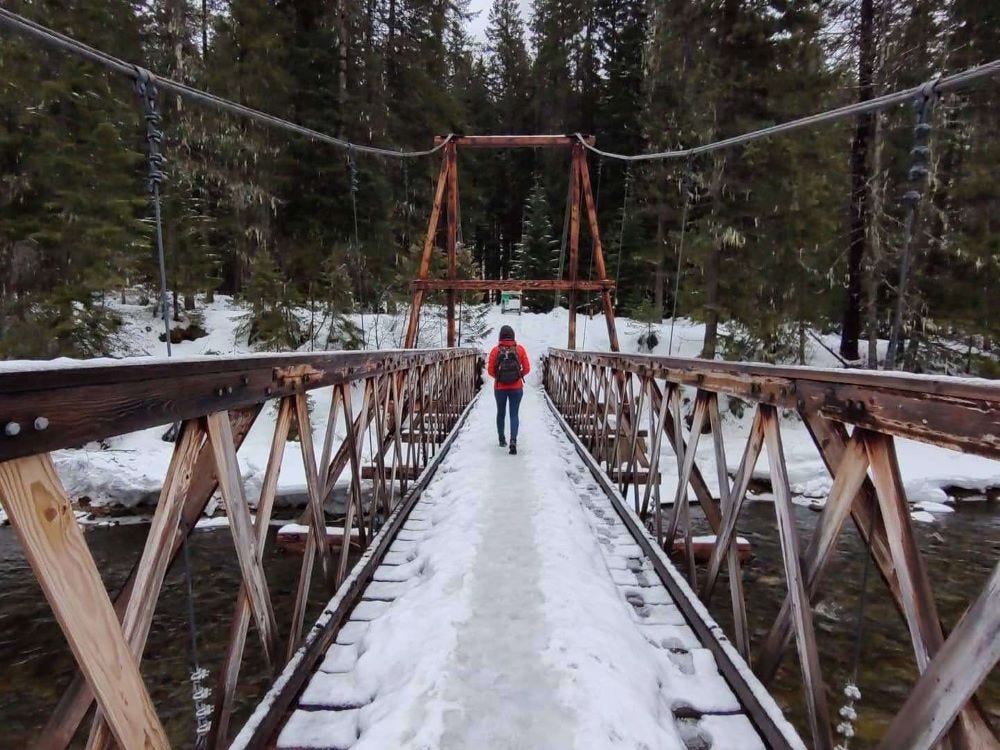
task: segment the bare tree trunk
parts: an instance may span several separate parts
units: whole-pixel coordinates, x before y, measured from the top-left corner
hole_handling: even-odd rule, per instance
[[[719,311],[719,291],[723,244],[722,238],[718,236],[712,244],[705,267],[705,331],[702,350],[700,357],[714,360],[717,350]],[[713,165],[712,178],[709,192],[713,206],[713,213],[718,209],[722,195],[723,178],[725,173],[726,159],[724,153],[716,151],[713,156]]]
[[[339,122],[338,135],[343,136],[345,128],[347,104],[348,35],[347,0],[340,0],[338,11],[338,106],[339,110],[338,115]]]
[[[858,115],[850,155],[851,189],[848,260],[848,280],[847,297],[844,310],[840,351],[841,356],[848,361],[857,361],[859,357],[858,343],[860,335],[862,284],[867,246],[869,217],[869,183],[871,176],[868,156],[874,133],[874,119],[872,113]],[[873,0],[861,0],[858,34],[858,78],[859,84],[858,101],[866,101],[872,98],[873,92],[872,84],[875,47],[874,36],[874,13]]]
[[[881,135],[883,118],[880,112],[875,118],[875,131],[873,136],[874,150],[872,164],[871,205],[871,214],[869,224],[869,234],[870,254],[864,265],[865,305],[865,321],[868,348],[866,365],[868,369],[878,369],[878,298],[881,269],[881,260],[883,256],[881,220],[884,213],[885,197],[887,186],[882,171],[884,147]]]
[[[705,307],[706,311],[705,332],[702,351],[700,357],[707,359],[715,359],[717,348],[719,313],[719,276],[722,251],[721,244],[715,242],[710,251],[706,265],[705,292]]]
[[[656,246],[658,251],[654,274],[654,306],[658,319],[662,321],[664,314],[665,287],[666,281],[664,270],[666,259],[665,220],[663,199],[661,198],[657,213]]]

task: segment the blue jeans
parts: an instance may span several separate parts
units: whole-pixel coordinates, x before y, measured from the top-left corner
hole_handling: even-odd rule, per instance
[[[498,435],[502,437],[505,433],[505,412],[509,403],[510,420],[511,428],[510,436],[512,441],[517,439],[519,423],[518,413],[519,407],[523,394],[523,389],[511,390],[503,390],[497,389],[494,391],[497,405],[497,419],[496,417]]]

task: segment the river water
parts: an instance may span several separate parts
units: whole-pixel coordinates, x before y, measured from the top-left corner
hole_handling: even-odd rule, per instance
[[[41,730],[72,676],[75,663],[9,526],[0,529],[0,736],[0,748],[24,748]],[[943,622],[950,629],[980,590],[1000,555],[1000,510],[995,503],[961,503],[955,513],[937,516],[935,524],[916,524],[919,543],[927,562]],[[872,747],[905,697],[916,676],[908,634],[877,574],[871,569],[863,623],[858,683],[862,693],[854,748]],[[145,681],[175,747],[192,747],[194,726],[189,682],[190,648],[184,578],[178,568],[167,577],[152,626],[143,665]],[[851,526],[840,540],[837,554],[826,575],[825,595],[815,612],[815,624],[820,640],[821,664],[828,684],[831,714],[841,705],[840,691],[852,670],[864,559],[859,539]],[[217,676],[228,636],[228,626],[239,581],[239,570],[227,530],[195,533],[189,548],[191,562],[200,663]],[[786,593],[772,504],[751,501],[741,517],[739,534],[751,541],[754,557],[744,568],[752,643],[760,644]],[[109,591],[122,585],[141,549],[148,525],[88,529],[86,537]],[[280,627],[287,629],[301,558],[277,549],[272,538],[265,554],[265,566]],[[238,729],[268,685],[269,674],[259,655],[252,627],[240,682],[239,705],[231,726]],[[792,645],[774,686],[775,696],[801,732],[805,728],[803,696]],[[1000,669],[995,669],[978,695],[994,726],[1000,728]],[[819,514],[797,505],[795,511],[803,546],[811,533]],[[729,628],[725,577],[719,581],[712,610],[722,624]],[[318,614],[326,598],[314,584],[307,624]]]

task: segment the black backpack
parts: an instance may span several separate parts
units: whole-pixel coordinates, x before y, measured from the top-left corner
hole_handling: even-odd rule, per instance
[[[497,381],[501,384],[509,385],[515,383],[521,379],[521,366],[516,346],[507,347],[501,346],[498,352],[496,364]]]

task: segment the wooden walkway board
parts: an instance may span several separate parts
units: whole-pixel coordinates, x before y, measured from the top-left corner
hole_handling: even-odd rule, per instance
[[[611,503],[568,442],[553,430],[554,420],[537,391],[531,391],[522,402],[522,430],[533,438],[529,453],[512,458],[494,444],[490,401],[482,398],[356,604],[298,696],[297,703],[275,735],[250,741],[247,727],[232,747],[322,748],[379,747],[490,747],[516,741],[525,747],[612,747],[592,739],[616,733],[629,740],[657,742],[656,746],[683,750],[695,735],[715,737],[720,748],[735,737],[746,750],[767,747],[716,663],[714,652],[702,643]],[[605,700],[609,689],[632,706],[670,706],[668,710],[643,715],[644,708],[632,708],[639,721],[625,721]],[[786,747],[804,747],[788,724]],[[461,470],[467,466],[478,466],[474,483]],[[553,545],[539,541],[553,536],[571,541]],[[591,744],[575,742],[586,734]]]

